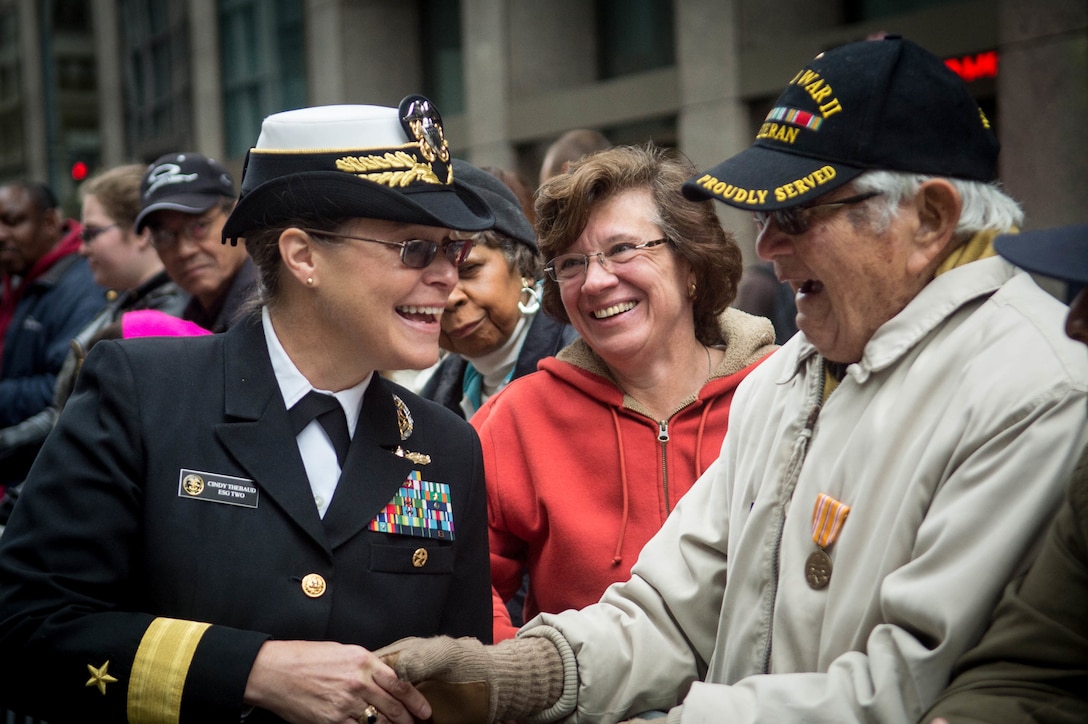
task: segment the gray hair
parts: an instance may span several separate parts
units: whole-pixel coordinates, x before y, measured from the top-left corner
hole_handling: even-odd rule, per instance
[[[956,241],[963,243],[980,231],[989,230],[1004,232],[1023,224],[1024,214],[1018,202],[1007,195],[998,182],[987,182],[941,177],[953,185],[962,198],[963,206],[954,234]],[[859,193],[880,192],[884,210],[871,222],[879,234],[887,229],[901,202],[913,196],[924,181],[938,177],[907,172],[876,170],[865,172],[852,182],[852,187]]]

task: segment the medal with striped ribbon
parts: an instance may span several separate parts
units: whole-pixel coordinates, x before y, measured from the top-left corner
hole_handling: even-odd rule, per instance
[[[829,583],[833,567],[831,558],[826,551],[837,539],[850,511],[850,506],[836,500],[830,496],[822,493],[817,497],[813,512],[812,523],[812,537],[818,548],[807,559],[805,565],[805,578],[812,589],[819,590],[825,588]]]

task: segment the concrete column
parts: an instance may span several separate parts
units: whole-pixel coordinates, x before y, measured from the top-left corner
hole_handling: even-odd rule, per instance
[[[998,79],[996,127],[1002,140],[1000,175],[1008,191],[1021,202],[1027,215],[1026,229],[1088,222],[1088,135],[1084,131],[1084,120],[1088,115],[1088,4],[1081,0],[1035,0],[1031,5],[1015,0],[1001,0],[998,11],[1000,15],[1000,61]]]
[[[26,177],[51,182],[49,173],[47,147],[51,140],[46,130],[52,122],[55,130],[55,118],[51,121],[47,113],[47,97],[43,69],[42,47],[40,41],[39,13],[37,0],[19,0],[18,9],[21,52],[24,138]]]
[[[194,149],[210,157],[220,159],[225,156],[225,134],[220,63],[217,0],[190,0],[189,9],[192,97],[192,133]]]
[[[680,150],[688,156],[699,170],[703,170],[748,147],[752,140],[747,110],[740,88],[740,52],[737,28],[739,0],[676,0],[677,67],[680,87],[677,127]],[[754,263],[754,231],[749,214],[715,203],[723,224],[735,234],[744,254],[746,264]]]
[[[597,82],[597,45],[593,4],[584,0],[550,0],[546,2],[524,2],[520,0],[511,0],[508,4],[510,41],[509,52],[512,98],[519,99],[549,91]]]
[[[1083,119],[1088,116],[1088,5],[1082,0],[1037,0],[1029,6],[1015,0],[1001,0],[998,7],[1000,64],[997,82],[997,130],[1002,142],[999,173],[1008,192],[1021,203],[1026,215],[1025,229],[1042,228],[1088,222],[1088,139],[1083,130]],[[1036,281],[1060,299],[1067,300],[1066,284],[1039,276]]]
[[[113,0],[93,0],[91,7],[95,54],[98,102],[98,130],[100,142],[100,161],[103,168],[119,165],[127,160],[125,149],[121,56],[121,39],[119,31],[119,20],[118,4]]]
[[[348,103],[396,106],[404,96],[421,88],[422,77],[418,6],[416,2],[379,0],[306,0],[306,36],[310,100],[313,105]]]
[[[549,145],[565,131],[581,127],[594,127],[592,103],[601,103],[600,94],[591,90],[597,79],[597,42],[593,4],[584,0],[551,0],[547,2],[525,2],[515,0],[509,3],[509,61],[511,113],[511,135],[524,139],[526,135],[539,139],[519,151],[519,172],[533,188],[536,184],[541,163]],[[528,128],[518,119],[530,116],[542,133]],[[584,89],[576,103],[567,103],[568,93]]]
[[[510,78],[509,45],[509,26],[506,0],[462,0],[462,39],[465,91],[464,138],[452,139],[453,144],[466,147],[466,156],[475,164],[514,169],[516,165],[514,150],[509,140],[508,117]]]

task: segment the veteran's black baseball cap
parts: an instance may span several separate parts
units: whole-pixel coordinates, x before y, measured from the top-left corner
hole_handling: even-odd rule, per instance
[[[218,161],[196,152],[181,152],[163,155],[150,164],[141,182],[141,209],[135,221],[136,232],[141,232],[146,225],[151,214],[163,210],[170,210],[193,214],[202,214],[224,198],[232,198],[236,196],[231,175]]]
[[[403,98],[398,108],[369,105],[329,105],[287,111],[265,117],[258,140],[247,156],[242,176],[240,200],[223,227],[223,240],[236,242],[252,229],[273,227],[304,212],[334,219],[356,217],[444,227],[468,232],[491,228],[494,218],[483,200],[468,188],[454,185],[454,172],[440,114],[426,97],[414,95]]]
[[[1004,258],[1024,270],[1063,281],[1088,286],[1088,224],[1083,224],[1000,235],[994,240],[994,248]]]
[[[996,178],[999,143],[987,119],[960,78],[935,55],[898,35],[880,39],[855,42],[821,53],[791,79],[763,123],[751,147],[686,182],[682,192],[693,201],[710,198],[746,210],[774,210],[804,204],[852,180],[866,170],[879,169],[984,181]]]

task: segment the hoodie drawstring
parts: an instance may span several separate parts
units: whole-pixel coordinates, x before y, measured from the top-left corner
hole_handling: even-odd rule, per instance
[[[695,457],[695,463],[696,477],[701,476],[705,469],[701,461],[702,444],[703,436],[709,413],[719,398],[713,397],[707,401],[701,414],[696,436]]]
[[[621,552],[628,520],[629,506],[629,496],[628,479],[626,471],[625,454],[619,418],[614,408],[610,408],[615,430],[619,451],[619,456],[623,504],[620,530],[612,565],[617,567],[622,561]]]

